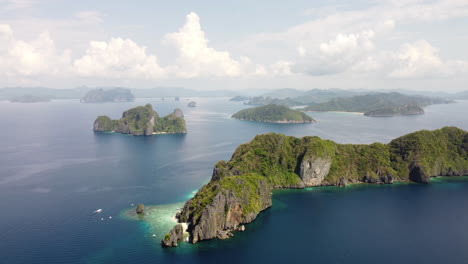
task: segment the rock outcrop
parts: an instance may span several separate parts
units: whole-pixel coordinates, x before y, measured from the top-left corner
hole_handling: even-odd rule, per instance
[[[143,204],[138,204],[136,208],[136,213],[139,214],[143,214],[144,212],[144,210],[145,208]]]
[[[173,227],[173,228],[164,238],[161,242],[162,246],[165,247],[176,247],[178,246],[178,242],[183,240],[183,232],[184,232],[182,224],[177,224],[177,225]]]
[[[180,118],[184,118],[184,115],[181,109],[180,108],[176,108],[173,113],[174,115]]]

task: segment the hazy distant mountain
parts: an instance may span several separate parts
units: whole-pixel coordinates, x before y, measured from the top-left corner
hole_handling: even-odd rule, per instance
[[[379,93],[355,96],[344,98],[336,98],[324,103],[309,106],[303,109],[306,111],[335,111],[358,112],[366,112],[378,109],[389,109],[397,106],[410,105],[415,105],[422,107],[434,104],[438,104],[451,103],[452,101],[446,99],[420,96],[411,96],[393,92],[394,93]]]
[[[275,90],[264,93],[262,96],[281,99],[289,98],[293,101],[299,104],[305,105],[313,103],[320,103],[328,101],[334,98],[343,97],[347,97],[357,95],[361,94],[360,93],[353,91],[337,89],[314,89],[302,91],[296,89],[287,88],[283,89]]]
[[[117,88],[128,89],[123,87],[100,87],[92,88],[83,86],[85,87],[81,87],[70,89],[57,89],[41,87],[16,87],[0,88],[0,100],[9,100],[14,97],[22,96],[26,94],[34,96],[40,96],[55,99],[80,99],[86,95],[89,91],[97,89],[109,90]],[[180,87],[157,87],[155,88],[146,89],[138,88],[130,89],[133,94],[138,98],[170,97],[232,97],[238,95],[239,92],[224,90],[201,91]]]
[[[272,104],[285,106],[289,107],[301,105],[305,105],[288,98],[282,99],[277,98],[273,98],[269,96],[265,97],[261,96],[257,97],[253,97],[248,101],[243,104],[250,105],[260,106]]]
[[[27,94],[27,95],[43,97],[55,99],[78,99],[82,97],[90,90],[93,88],[82,87],[71,89],[57,89],[41,87],[10,87],[6,88],[0,88],[0,100],[8,100],[15,97],[19,97]]]
[[[304,95],[305,91],[289,88],[284,88],[282,89],[272,90],[264,93],[262,96],[266,97],[270,96],[269,97],[282,99],[287,98],[292,98]]]
[[[455,94],[450,96],[449,98],[450,98],[454,100],[468,100],[468,90],[466,91],[459,92]]]
[[[141,98],[166,97],[232,97],[238,95],[238,92],[226,90],[214,90],[204,91],[194,90],[186,88],[180,87],[156,87],[158,88],[142,89],[132,89],[132,91],[136,97]]]
[[[116,102],[131,102],[135,100],[135,97],[129,89],[121,88],[116,88],[105,90],[101,88],[88,91],[85,96],[80,99],[80,102],[85,103],[95,103]]]

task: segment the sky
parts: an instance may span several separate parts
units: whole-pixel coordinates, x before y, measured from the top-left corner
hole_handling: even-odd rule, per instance
[[[80,1],[50,0],[0,0],[0,87],[33,87],[70,88],[81,86],[116,86],[134,88],[151,88],[161,86],[175,86],[203,90],[236,90],[289,88],[304,89],[405,89],[441,91],[445,92],[468,90],[468,0],[425,1],[421,0],[295,1],[258,0],[254,1],[238,0],[162,1],[84,0]]]

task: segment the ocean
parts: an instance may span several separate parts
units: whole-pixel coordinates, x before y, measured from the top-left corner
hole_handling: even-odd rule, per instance
[[[345,263],[466,263],[468,259],[468,230],[463,226],[468,220],[468,180],[464,178],[434,178],[432,184],[356,185],[343,188],[330,187],[299,190],[276,190],[273,196],[273,206],[260,214],[254,222],[246,226],[247,230],[228,240],[212,240],[194,245],[183,243],[177,248],[164,249],[159,246],[162,237],[174,223],[172,217],[176,210],[210,179],[213,167],[218,160],[229,160],[238,145],[248,142],[258,134],[273,132],[296,136],[317,136],[341,143],[358,143],[387,142],[402,135],[422,129],[436,129],[446,126],[456,126],[468,131],[468,101],[425,107],[426,114],[421,116],[374,118],[352,113],[308,113],[319,123],[307,124],[273,124],[234,120],[229,117],[245,106],[240,102],[230,102],[228,98],[189,98],[198,102],[196,108],[187,108],[188,98],[162,99],[138,99],[130,103],[84,104],[76,100],[58,100],[47,103],[24,104],[0,102],[0,211],[0,263],[278,263],[282,262]],[[184,112],[188,130],[187,135],[158,135],[145,137],[93,132],[92,126],[96,116],[103,115],[118,119],[124,110],[150,102],[160,115],[166,115],[179,106]],[[137,203],[143,203],[153,212],[146,219],[139,219],[128,215]],[[101,208],[103,213],[92,213]]]

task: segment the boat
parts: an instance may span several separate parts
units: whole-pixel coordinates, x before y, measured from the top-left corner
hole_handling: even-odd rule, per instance
[[[103,210],[104,209],[98,209],[94,211],[93,214],[101,213]]]

